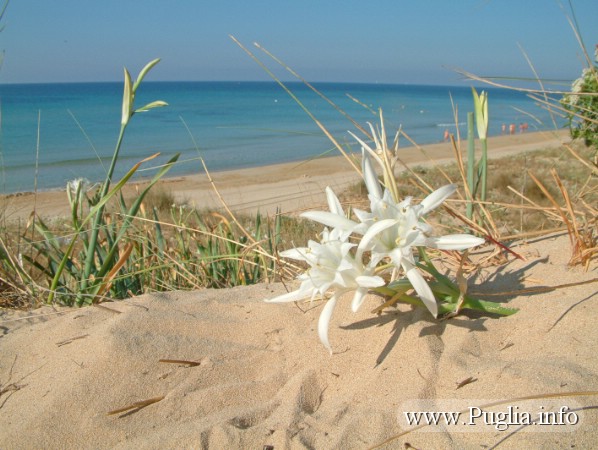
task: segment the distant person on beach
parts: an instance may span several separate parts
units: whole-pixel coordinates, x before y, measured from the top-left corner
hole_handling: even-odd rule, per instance
[[[501,132],[503,135],[506,134],[506,124],[503,123],[501,128]]]
[[[509,132],[511,135],[515,134],[516,128],[515,124],[510,124],[509,127]]]
[[[447,129],[445,129],[444,134],[444,141],[448,141],[450,136],[449,135],[449,130]]]

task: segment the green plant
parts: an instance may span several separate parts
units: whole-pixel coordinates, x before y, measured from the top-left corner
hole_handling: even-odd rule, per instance
[[[487,182],[487,167],[488,163],[487,152],[487,132],[489,123],[488,110],[488,94],[484,91],[478,95],[477,91],[472,87],[474,102],[474,107],[477,133],[482,147],[482,154],[480,159],[478,172],[479,180],[481,184],[480,193],[481,202],[486,200]]]
[[[479,193],[479,200],[485,203],[487,192],[487,181],[488,163],[487,150],[488,110],[488,95],[484,91],[480,94],[472,87],[474,105],[475,117],[473,113],[468,113],[467,117],[468,135],[467,170],[467,174],[466,178],[467,186],[466,192],[468,199],[466,214],[468,219],[473,220],[474,204]],[[478,136],[481,146],[481,155],[480,159],[477,163],[477,172],[476,169],[474,131],[474,116]]]
[[[434,317],[443,314],[457,315],[463,308],[504,315],[513,314],[516,310],[499,306],[492,302],[484,302],[467,296],[467,282],[459,270],[456,284],[437,270],[425,251],[424,247],[448,251],[463,250],[482,245],[486,240],[467,234],[455,234],[438,237],[430,236],[432,228],[424,219],[425,215],[441,205],[458,188],[453,184],[445,185],[431,193],[418,204],[413,204],[410,196],[401,202],[393,165],[393,153],[389,151],[383,121],[378,132],[371,126],[374,148],[353,134],[362,149],[362,172],[370,203],[368,211],[354,209],[355,221],[347,216],[332,189],[326,188],[329,211],[307,211],[302,216],[327,226],[322,232],[320,242],[310,241],[307,247],[298,247],[282,252],[281,256],[307,263],[310,267],[297,278],[302,281],[299,289],[268,300],[272,302],[287,302],[318,297],[327,300],[319,318],[318,333],[322,344],[332,353],[328,337],[328,326],[336,304],[342,294],[353,291],[352,310],[357,312],[367,292],[371,290],[389,298],[381,308],[400,302],[427,308]],[[376,162],[383,175],[383,191],[372,161]],[[431,275],[433,282],[429,283],[419,270]],[[418,248],[420,263],[413,256],[414,248]],[[416,292],[417,297],[406,294],[411,288]],[[396,279],[399,273],[403,278]]]
[[[586,145],[591,146],[598,150],[598,65],[594,64],[588,64],[588,67],[584,68],[580,77],[573,82],[571,92],[563,96],[561,102],[567,113],[568,125],[570,128],[572,137],[583,139]],[[595,62],[598,62],[598,45],[595,52]]]
[[[50,293],[49,301],[58,301],[67,305],[83,305],[108,299],[120,299],[147,292],[208,287],[222,288],[271,280],[293,273],[297,268],[290,264],[280,267],[277,250],[283,238],[293,242],[312,231],[303,221],[278,215],[273,218],[265,218],[258,213],[255,217],[237,217],[223,204],[226,212],[202,211],[175,202],[175,197],[159,186],[154,195],[149,195],[151,189],[176,161],[176,156],[150,180],[125,191],[128,181],[142,163],[156,157],[154,155],[137,164],[119,181],[105,191],[105,186],[110,183],[110,176],[97,190],[86,179],[76,179],[68,183],[66,192],[70,208],[69,220],[46,223],[40,216],[30,222],[33,232],[22,237],[34,250],[28,253],[17,251],[21,259],[17,261],[9,256],[16,252],[2,242],[0,254],[0,269],[6,272],[5,278],[0,271],[0,291],[4,279],[12,281],[11,292],[21,287],[32,289],[38,287],[28,273],[34,273],[42,293],[48,285]],[[130,107],[125,107],[116,155],[119,149],[124,129],[128,123]],[[126,76],[124,105],[131,96],[127,91],[127,84],[133,88]],[[92,260],[90,275],[86,278],[86,262]],[[129,199],[131,191],[139,193]],[[159,217],[168,214],[165,222]],[[117,163],[113,158],[112,171]],[[149,104],[160,106],[163,102]]]
[[[13,248],[19,246],[9,243],[4,239],[0,237],[0,306],[30,306],[38,291],[37,286],[30,274],[23,265],[23,255],[13,251]]]
[[[75,180],[66,187],[71,210],[72,235],[65,249],[62,240],[57,237],[40,218],[34,225],[38,233],[43,237],[42,241],[32,241],[31,244],[47,258],[45,266],[32,259],[28,261],[51,278],[47,303],[53,302],[57,293],[61,302],[70,305],[90,304],[99,297],[109,292],[119,299],[130,292],[137,293],[137,286],[127,285],[124,278],[117,278],[118,273],[125,265],[133,249],[133,243],[123,245],[125,236],[139,210],[145,196],[161,177],[166,174],[178,158],[178,154],[169,160],[157,173],[128,207],[122,194],[122,189],[141,165],[158,155],[154,155],[136,164],[111,188],[112,180],[127,126],[134,114],[167,105],[162,101],[155,101],[135,110],[134,105],[136,92],[145,76],[160,60],[156,59],[146,64],[133,84],[128,70],[124,70],[125,78],[120,131],[105,181],[93,195],[89,194],[84,180]],[[106,211],[106,205],[112,198],[117,198],[123,221],[113,221]]]
[[[512,314],[515,310],[498,306],[494,303],[478,301],[467,296],[465,278],[458,274],[458,285],[438,272],[421,247],[429,247],[447,251],[464,250],[483,244],[485,240],[468,234],[455,234],[436,238],[429,235],[432,228],[424,219],[425,214],[439,206],[458,189],[453,183],[434,190],[414,174],[423,191],[433,191],[418,204],[413,204],[411,197],[399,201],[399,188],[395,174],[395,164],[400,161],[397,150],[399,133],[392,145],[388,146],[382,113],[380,113],[380,126],[376,130],[371,124],[369,132],[362,127],[357,127],[366,134],[363,140],[352,134],[362,147],[362,166],[360,170],[338,142],[289,90],[254,54],[233,38],[237,44],[257,62],[308,114],[363,178],[370,202],[370,211],[352,210],[358,221],[353,220],[345,213],[339,200],[330,188],[326,188],[329,211],[304,212],[302,216],[325,225],[319,242],[310,241],[307,247],[298,247],[282,252],[280,256],[304,262],[309,268],[297,277],[302,282],[298,289],[268,300],[272,302],[287,302],[319,297],[326,301],[321,313],[318,325],[318,334],[323,345],[332,353],[328,337],[328,326],[336,304],[342,294],[353,291],[352,310],[356,311],[361,305],[367,292],[374,291],[391,298],[382,307],[399,302],[427,308],[435,318],[440,313],[458,314],[463,307],[505,315]],[[487,96],[483,93],[481,97],[474,91],[480,139],[485,141],[488,124]],[[479,174],[485,198],[486,193],[487,149],[484,142]],[[451,210],[457,216],[499,246],[507,248],[491,237],[485,229]],[[376,172],[373,168],[371,160],[375,160],[382,174],[383,193]],[[415,246],[420,252],[420,256],[427,264],[419,264],[412,253]],[[259,46],[264,52],[296,76],[294,71]],[[309,83],[304,83],[323,99],[336,106]],[[431,284],[418,270],[426,271],[433,279]],[[466,179],[461,158],[459,159],[461,176]],[[404,295],[411,289],[415,290],[417,297]],[[405,277],[397,282],[399,274]]]
[[[275,276],[278,264],[276,254],[280,240],[281,216],[277,214],[273,221],[265,220],[259,212],[242,226],[239,222],[229,220],[225,215],[215,211],[203,212],[196,210],[189,211],[185,208],[175,207],[173,211],[174,234],[173,238],[175,249],[173,255],[187,262],[186,266],[191,265],[197,269],[197,276],[204,287],[221,288],[252,284],[267,280]]]

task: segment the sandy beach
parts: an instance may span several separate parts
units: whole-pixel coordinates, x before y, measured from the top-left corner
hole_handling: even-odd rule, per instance
[[[329,185],[337,192],[357,182],[359,177],[342,155],[301,162],[296,162],[230,171],[216,172],[211,174],[220,193],[233,211],[252,213],[258,210],[265,214],[274,214],[279,207],[284,215],[312,208],[325,201],[324,188]],[[37,197],[32,192],[0,197],[7,219],[26,219],[34,209],[44,218],[59,217],[69,213],[68,204],[64,190],[38,192]],[[523,152],[556,147],[569,140],[568,130],[560,130],[491,137],[489,141],[490,158],[495,158]],[[198,174],[166,179],[161,183],[164,189],[173,193],[176,200],[200,208],[220,208],[221,204],[206,175]],[[402,161],[411,166],[454,161],[454,152],[450,143],[439,143],[421,147],[425,153],[414,147],[402,148]],[[133,192],[134,186],[128,186],[129,192]]]
[[[297,283],[275,283],[228,289],[148,294],[123,301],[79,309],[46,306],[33,311],[0,310],[0,449],[84,448],[323,449],[362,449],[376,447],[391,449],[594,448],[598,442],[598,396],[581,394],[598,391],[598,360],[594,346],[598,338],[598,268],[593,263],[588,271],[569,267],[570,241],[565,233],[513,243],[513,249],[525,259],[482,268],[469,282],[468,294],[521,309],[514,315],[501,318],[470,313],[440,322],[424,310],[403,306],[378,315],[371,312],[382,301],[371,294],[357,313],[350,312],[350,297],[340,299],[330,325],[331,356],[318,340],[316,329],[322,303],[269,304],[262,301],[295,288]],[[271,212],[279,205],[286,214],[322,204],[326,184],[338,191],[359,179],[346,162],[334,157],[300,164],[294,163],[212,174],[221,193],[233,210]],[[532,133],[492,138],[489,147],[493,157],[559,146],[567,133]],[[164,185],[176,198],[198,206],[217,206],[217,200],[204,174],[165,180]],[[427,426],[412,432],[407,413],[457,412],[459,426]],[[46,218],[64,214],[65,192],[43,192],[37,198],[37,212]],[[33,194],[6,197],[8,217],[26,217],[32,209]],[[436,163],[453,159],[448,143],[423,147]],[[405,149],[405,163],[425,164],[420,152]],[[553,397],[523,401],[519,397],[548,395]],[[486,247],[472,257],[485,257]],[[503,401],[492,408],[482,405]]]
[[[598,360],[595,354],[598,283],[575,285],[547,292],[524,292],[523,288],[538,288],[597,279],[596,268],[588,272],[567,267],[569,239],[564,235],[541,238],[515,247],[527,259],[484,270],[469,291],[499,295],[493,298],[521,311],[507,318],[465,315],[446,321],[434,321],[426,311],[401,307],[379,316],[370,312],[381,300],[370,296],[357,314],[350,313],[350,297],[337,306],[329,332],[334,353],[331,357],[320,343],[315,330],[322,303],[268,304],[262,301],[285,291],[283,284],[267,284],[223,290],[160,293],[78,310],[45,307],[32,312],[2,311],[0,318],[0,379],[3,391],[0,401],[0,447],[9,449],[42,448],[101,448],[328,449],[369,448],[413,427],[405,425],[404,412],[458,410],[501,400],[507,402],[491,410],[507,414],[508,408],[538,419],[540,412],[568,408],[568,420],[578,419],[577,425],[527,425],[523,415],[511,417],[507,430],[499,431],[488,416],[486,422],[465,412],[459,421],[471,424],[454,431],[428,427],[408,434],[381,447],[390,449],[569,448],[594,448],[598,440],[598,397],[581,395],[524,402],[512,399],[532,395],[594,391],[598,385]],[[147,407],[132,407],[136,402],[155,401]],[[430,400],[423,406],[412,406],[420,399]]]

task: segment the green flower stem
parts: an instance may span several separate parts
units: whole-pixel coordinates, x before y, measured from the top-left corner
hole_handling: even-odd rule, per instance
[[[105,205],[102,205],[97,211],[94,218],[90,237],[87,248],[83,275],[76,304],[80,305],[85,301],[81,295],[86,291],[89,283],[89,279],[94,263],[95,256],[100,227],[102,221]],[[108,172],[99,198],[105,198],[109,191],[110,185],[124,136],[127,123],[122,123],[116,145]]]
[[[480,140],[481,142],[482,150],[482,154],[480,162],[480,171],[481,189],[480,198],[482,202],[486,201],[487,185],[487,140],[488,139],[484,138]]]
[[[461,293],[458,287],[447,277],[439,272],[434,265],[423,248],[418,247],[420,258],[425,264],[417,263],[418,267],[427,272],[434,277],[434,281],[430,282],[429,285],[433,292],[438,302],[438,308],[439,315],[458,312],[456,308],[475,310],[483,312],[506,316],[516,313],[518,309],[504,307],[493,302],[480,300],[464,294],[463,301],[459,307],[459,301]],[[398,301],[416,306],[426,307],[422,301],[414,297],[404,294],[410,286],[409,280],[405,278],[374,289],[373,291],[390,298],[394,298]]]
[[[460,310],[472,310],[504,316],[515,314],[519,309],[504,307],[496,303],[477,299],[466,295],[463,302],[460,307]],[[383,285],[382,287],[374,288],[373,291],[386,297],[394,298],[398,302],[427,309],[425,305],[419,298],[395,291]],[[438,292],[430,285],[437,298],[451,301],[439,301],[438,308],[439,316],[457,312],[459,293],[457,289],[450,298],[443,292]]]
[[[96,287],[93,289],[95,293],[103,286],[104,282],[102,279],[112,268],[112,261],[116,259],[117,255],[118,247],[117,243],[123,239],[128,228],[137,214],[142,202],[149,191],[175,163],[177,161],[180,154],[177,154],[167,162],[140,194],[127,212],[124,221],[114,239],[114,242],[109,245],[110,250],[106,256],[104,261],[97,273]],[[91,298],[87,297],[87,303],[91,303]]]
[[[121,180],[117,183],[115,187],[104,196],[99,198],[98,203],[92,207],[87,216],[81,220],[75,234],[80,236],[83,231],[85,226],[91,219],[91,218],[96,216],[97,211],[105,207],[106,203],[121,189],[137,170],[142,163],[137,163],[133,168],[129,170]],[[78,239],[72,239],[67,249],[64,253],[50,286],[48,299],[47,302],[52,304],[61,277],[66,267],[72,262],[70,258],[77,240]],[[81,289],[79,291],[79,297],[83,297]],[[77,274],[78,279],[80,274]]]
[[[475,149],[474,120],[474,114],[470,111],[467,115],[468,143],[467,164],[467,183],[469,191],[469,198],[466,207],[466,217],[471,220],[473,216],[473,203],[475,186],[474,185]]]
[[[488,93],[483,91],[478,95],[477,91],[472,87],[474,102],[475,117],[478,135],[482,146],[482,155],[478,171],[478,182],[481,182],[481,188],[480,199],[485,202],[486,196],[487,185],[486,181],[487,177],[487,136],[489,116],[488,113]]]

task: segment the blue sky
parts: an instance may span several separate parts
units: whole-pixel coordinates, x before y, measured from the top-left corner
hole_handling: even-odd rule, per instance
[[[311,81],[459,84],[459,77],[451,68],[461,68],[480,75],[505,76],[533,76],[519,46],[525,49],[541,77],[573,79],[579,75],[583,63],[579,46],[567,21],[568,1],[546,0],[372,0],[368,1],[346,0],[142,0],[12,0],[8,6],[0,39],[0,47],[5,53],[0,79],[4,83],[27,82],[122,81],[122,67],[127,66],[134,74],[149,60],[159,56],[163,61],[150,75],[151,80],[268,80],[268,76],[228,37],[230,33],[247,45],[259,42]],[[573,0],[582,35],[591,53],[598,40],[598,0]]]

